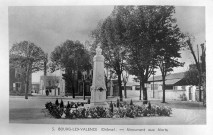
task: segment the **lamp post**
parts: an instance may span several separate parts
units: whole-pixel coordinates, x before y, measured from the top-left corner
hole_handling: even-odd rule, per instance
[[[154,94],[154,63],[153,66],[153,99],[155,97]]]
[[[83,73],[82,78],[82,82],[83,84],[82,83],[83,87],[82,85],[83,91],[83,100],[85,100],[85,73],[83,71],[82,75]]]

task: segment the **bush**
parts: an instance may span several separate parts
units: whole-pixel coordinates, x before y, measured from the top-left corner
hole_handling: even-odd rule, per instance
[[[131,101],[131,105],[126,103],[127,102],[121,103],[119,101],[119,106],[118,103],[110,103],[109,108],[100,107],[100,106],[95,107],[87,109],[82,107],[80,109],[79,106],[82,106],[82,103],[76,103],[72,102],[67,104],[66,109],[62,100],[61,101],[60,106],[57,106],[57,105],[50,102],[47,102],[45,105],[46,109],[48,109],[50,114],[55,118],[61,118],[62,114],[65,113],[65,118],[71,119],[80,118],[90,118],[88,117],[95,118],[120,118],[129,117],[131,118],[149,116],[169,116],[172,114],[172,110],[171,108],[167,106],[163,106],[151,105],[150,101],[148,104],[149,105],[137,105],[132,103],[132,99]],[[114,107],[117,105],[119,107]],[[71,109],[71,108],[75,108],[76,109]]]
[[[58,99],[56,99],[55,104],[57,106],[59,106],[59,103]]]
[[[64,104],[62,99],[61,98],[60,107],[60,108],[64,108]]]

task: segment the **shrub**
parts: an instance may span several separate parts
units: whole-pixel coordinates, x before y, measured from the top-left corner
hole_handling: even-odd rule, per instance
[[[56,99],[55,104],[57,106],[59,106],[59,103],[58,99]]]
[[[73,114],[69,111],[71,111],[71,109],[67,107],[65,111],[65,118],[72,119],[73,118]]]
[[[60,107],[60,108],[64,108],[64,104],[62,99],[61,98]]]
[[[96,108],[89,108],[89,114],[91,117],[92,118],[98,118],[98,114],[96,110]]]
[[[109,108],[106,108],[99,106],[87,109],[82,107],[80,108],[79,109],[78,105],[80,106],[85,103],[76,103],[72,102],[67,104],[66,108],[64,108],[63,102],[61,99],[61,102],[59,106],[50,102],[47,102],[45,105],[46,109],[48,109],[49,113],[55,118],[61,118],[62,114],[64,117],[63,113],[65,114],[65,118],[71,119],[78,118],[89,118],[87,117],[96,118],[117,118],[130,117],[130,118],[146,116],[157,116],[155,115],[162,116],[169,116],[172,114],[172,110],[171,108],[167,106],[163,106],[151,105],[150,101],[148,104],[149,105],[137,105],[130,102],[132,104],[122,103],[119,102],[119,106],[118,105],[118,103],[112,103],[112,100],[110,103]],[[75,109],[70,109],[72,108],[77,108]],[[118,107],[114,107],[117,105]]]
[[[131,98],[130,105],[133,105],[133,102]]]
[[[180,94],[181,101],[187,101],[187,98],[185,93],[184,92],[181,96]]]
[[[160,116],[170,116],[172,113],[172,109],[170,107],[166,106],[157,106],[156,109],[156,113]]]
[[[66,107],[67,108],[71,108],[71,105],[69,104],[69,100]]]
[[[117,99],[116,105],[118,108],[120,104],[119,99]]]

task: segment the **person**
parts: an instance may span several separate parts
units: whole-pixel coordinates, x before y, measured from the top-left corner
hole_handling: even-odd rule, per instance
[[[50,95],[49,94],[49,90],[46,90],[46,96]]]

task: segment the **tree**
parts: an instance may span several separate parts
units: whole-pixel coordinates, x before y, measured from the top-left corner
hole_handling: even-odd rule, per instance
[[[126,7],[129,11],[125,21],[126,31],[126,41],[129,54],[128,57],[128,62],[131,67],[130,72],[138,77],[140,81],[140,86],[143,91],[143,100],[147,102],[147,91],[145,87],[145,84],[150,76],[150,75],[154,73],[153,68],[159,67],[161,71],[163,80],[163,102],[165,102],[165,78],[168,72],[172,71],[173,68],[179,66],[184,65],[177,60],[181,57],[179,52],[181,48],[183,34],[180,31],[176,23],[176,19],[172,17],[174,12],[175,12],[175,8],[172,6],[138,6],[133,8],[129,7],[129,8]],[[140,100],[141,98],[141,90],[140,91]]]
[[[78,83],[75,78],[77,75],[77,79],[79,78],[82,71],[90,70],[91,68],[91,64],[90,55],[89,53],[79,41],[75,41],[67,40],[59,46],[57,46],[51,54],[52,67],[52,71],[54,71],[60,69],[65,70],[65,74],[63,76],[64,80],[65,78],[66,86],[66,90],[67,90],[71,89],[72,91],[73,98],[75,98],[75,82]]]
[[[196,85],[196,87],[199,83],[199,73],[196,67],[197,66],[193,64],[191,65],[190,66],[189,70],[185,72],[184,76],[184,80],[187,84],[192,85]]]
[[[123,25],[121,16],[113,11],[111,15],[108,17],[102,22],[100,22],[96,29],[93,31],[92,32],[92,36],[95,40],[93,46],[95,46],[94,49],[96,47],[97,43],[101,43],[103,51],[103,54],[105,58],[105,66],[109,68],[114,70],[117,75],[118,79],[119,93],[120,99],[122,102],[122,90],[121,85],[122,81],[121,80],[121,76],[123,69],[125,61],[125,54],[126,52],[124,48],[124,38],[123,34],[125,30]]]
[[[23,69],[22,72],[23,77],[24,75],[25,81],[25,99],[28,99],[29,83],[29,76],[33,73],[42,70],[44,70],[44,61],[46,60],[46,56],[44,52],[41,48],[37,46],[33,43],[29,41],[21,41],[21,42],[13,44],[13,45],[10,50],[9,56],[10,60],[10,66],[14,68],[19,68]]]
[[[205,80],[205,76],[204,78],[202,77],[204,73],[204,77],[205,75],[205,69],[206,71],[205,63],[206,65],[205,60],[205,48],[204,44],[205,43],[201,44],[202,53],[201,60],[201,65],[199,59],[200,55],[199,54],[199,49],[197,44],[198,57],[196,57],[196,56],[193,45],[193,41],[194,37],[189,35],[188,33],[184,36],[186,36],[186,44],[185,44],[187,49],[189,49],[192,55],[196,65],[196,67],[198,71],[199,83],[198,82],[199,92],[199,99],[200,103],[202,101],[202,97],[201,90],[202,80]]]
[[[179,62],[179,58],[181,58],[180,51],[183,45],[183,35],[180,31],[177,24],[176,25],[176,20],[173,16],[173,15],[175,12],[175,7],[171,6],[161,6],[163,7],[159,7],[159,14],[156,19],[159,20],[154,22],[156,22],[156,26],[158,26],[158,31],[156,31],[156,40],[159,45],[155,47],[157,59],[157,64],[160,69],[162,75],[163,87],[162,85],[163,91],[163,99],[162,101],[164,104],[165,100],[165,79],[168,73],[172,71],[174,67],[183,66],[184,63]]]
[[[206,48],[204,43],[202,44],[201,45],[202,52],[201,57],[201,64],[202,78],[203,93],[203,105],[206,106]]]
[[[126,37],[126,47],[128,51],[128,55],[127,62],[130,67],[129,69],[129,73],[135,75],[140,82],[140,93],[139,100],[141,100],[142,94],[141,90],[143,90],[143,99],[145,104],[146,104],[148,99],[147,96],[147,91],[145,87],[145,84],[152,73],[151,66],[153,53],[152,50],[152,41],[150,37],[152,36],[150,32],[151,32],[151,27],[148,27],[151,25],[151,21],[150,16],[151,13],[149,9],[149,6],[138,6],[134,7],[125,7],[128,11],[126,16],[126,24],[127,30],[125,35]]]

